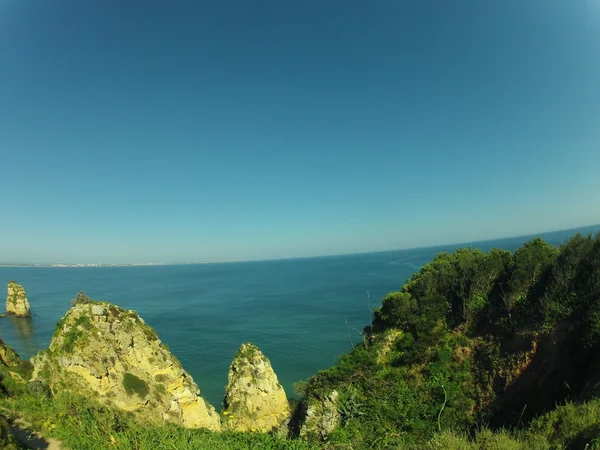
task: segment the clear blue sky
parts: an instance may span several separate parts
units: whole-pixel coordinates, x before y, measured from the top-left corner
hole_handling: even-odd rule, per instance
[[[345,253],[468,241],[600,223],[600,0],[326,1],[214,1],[0,0],[0,261],[63,262],[164,262],[240,260]]]

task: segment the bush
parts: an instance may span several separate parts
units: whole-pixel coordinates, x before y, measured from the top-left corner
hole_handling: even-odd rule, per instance
[[[40,380],[35,379],[29,382],[27,386],[28,392],[35,396],[46,398],[51,398],[52,394],[51,390],[48,384]]]
[[[129,395],[136,394],[141,398],[145,398],[148,394],[149,390],[146,382],[129,372],[125,372],[123,379],[123,386],[125,390]]]
[[[475,249],[460,249],[453,253],[441,253],[417,272],[399,291],[388,294],[376,312],[368,347],[361,344],[340,359],[337,365],[312,377],[303,386],[303,394],[309,398],[337,389],[340,394],[343,426],[330,437],[330,441],[356,448],[414,445],[421,449],[434,436],[439,447],[491,449],[560,448],[558,442],[570,442],[592,446],[600,431],[588,426],[583,435],[558,438],[538,436],[532,440],[521,434],[481,430],[473,440],[463,439],[461,433],[470,436],[476,423],[492,423],[496,426],[523,425],[565,399],[589,396],[600,381],[600,364],[595,362],[600,351],[600,238],[599,234],[595,239],[576,236],[559,250],[538,238],[528,242],[513,254],[498,249],[485,253]],[[439,428],[456,432],[436,435]],[[582,432],[583,426],[574,426]]]
[[[87,304],[92,303],[92,300],[82,291],[80,291],[71,301],[72,306],[75,306],[79,304]]]
[[[395,292],[387,295],[382,301],[382,306],[375,311],[375,320],[374,325],[377,327],[382,327],[386,328],[391,327],[406,329],[414,320],[414,315],[417,309],[416,302],[409,293],[403,292]]]

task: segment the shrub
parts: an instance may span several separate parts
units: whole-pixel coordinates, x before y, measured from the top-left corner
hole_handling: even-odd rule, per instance
[[[146,382],[129,372],[125,372],[123,379],[123,386],[125,390],[129,395],[136,394],[141,398],[145,398],[149,391]]]
[[[35,396],[47,398],[51,398],[52,394],[51,390],[48,384],[40,380],[35,379],[29,382],[27,386],[28,392]]]
[[[82,291],[80,291],[71,301],[72,306],[75,306],[79,304],[87,304],[92,303],[92,300]]]
[[[395,292],[387,295],[382,301],[382,306],[375,311],[375,326],[393,327],[405,329],[414,321],[414,315],[417,309],[416,301],[412,298],[411,294],[404,292]]]

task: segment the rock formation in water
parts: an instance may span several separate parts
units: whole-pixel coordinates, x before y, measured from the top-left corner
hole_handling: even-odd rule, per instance
[[[321,440],[326,440],[328,436],[340,423],[340,414],[337,407],[338,393],[336,390],[332,390],[327,396],[321,397],[312,397],[306,401],[304,415],[300,429],[300,436],[304,438],[315,438]]]
[[[138,416],[160,419],[176,423],[188,428],[206,428],[217,431],[221,429],[220,418],[213,407],[200,396],[199,388],[180,363],[160,341],[155,331],[144,322],[135,311],[125,310],[106,302],[76,303],[58,324],[48,349],[31,358],[34,365],[33,377],[47,382],[53,390],[71,390],[75,392],[87,392],[100,401],[127,411],[135,411]]]
[[[271,366],[270,362],[255,345],[248,343],[241,346],[230,367],[224,403],[224,427],[231,430],[242,431],[254,431],[269,432],[281,426],[286,426],[290,416],[290,408],[285,392]]]
[[[10,281],[7,288],[8,293],[6,301],[6,312],[15,316],[22,317],[27,317],[31,315],[29,303],[23,286],[19,285],[14,281]]]

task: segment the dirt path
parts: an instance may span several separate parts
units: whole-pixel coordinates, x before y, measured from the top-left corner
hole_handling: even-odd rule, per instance
[[[31,429],[30,424],[23,420],[15,418],[11,426],[11,431],[17,441],[31,450],[65,450],[65,447],[58,441],[52,438],[47,438],[35,431]]]

